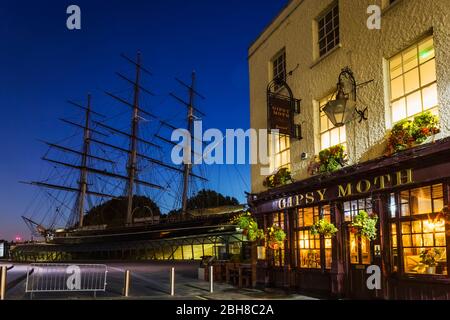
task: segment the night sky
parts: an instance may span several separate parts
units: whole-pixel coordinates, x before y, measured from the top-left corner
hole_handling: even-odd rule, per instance
[[[145,85],[158,93],[152,112],[162,116],[165,111],[164,102],[167,94],[177,86],[174,77],[188,81],[192,70],[197,72],[199,89],[207,98],[202,104],[202,109],[207,111],[206,126],[220,129],[249,127],[249,92],[247,58],[247,49],[251,43],[287,2],[286,0],[196,0],[188,1],[174,0],[146,1],[140,0],[78,1],[9,1],[3,0],[0,5],[0,35],[2,43],[0,54],[0,103],[1,107],[0,134],[1,161],[0,159],[0,239],[12,239],[17,235],[29,238],[28,230],[20,218],[36,190],[17,181],[37,179],[44,166],[40,159],[48,149],[36,139],[56,141],[67,134],[63,126],[56,125],[57,118],[75,112],[65,101],[69,99],[83,102],[87,92],[92,92],[95,109],[108,114],[118,113],[116,105],[113,110],[102,92],[106,90],[117,91],[122,85],[113,72],[124,70],[128,67],[120,57],[121,52],[133,57],[141,50],[144,64],[154,75],[145,79]],[[73,3],[81,7],[82,30],[70,31],[66,28],[66,8]],[[243,202],[243,186],[234,188],[232,183],[221,183],[218,191],[238,197]],[[249,167],[245,166],[240,169],[249,185]],[[233,176],[234,168],[224,167],[229,177]]]

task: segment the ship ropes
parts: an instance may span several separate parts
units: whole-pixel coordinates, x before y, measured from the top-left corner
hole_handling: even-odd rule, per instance
[[[68,101],[71,108],[66,116],[56,123],[49,139],[41,141],[47,150],[41,159],[47,164],[40,177],[22,183],[36,187],[37,194],[26,209],[22,218],[32,232],[34,240],[29,243],[12,245],[10,254],[12,258],[19,261],[61,261],[79,259],[115,259],[184,260],[199,259],[204,256],[220,256],[242,250],[242,237],[230,222],[234,216],[245,210],[237,201],[217,202],[217,206],[202,208],[202,204],[191,200],[202,191],[210,190],[205,166],[188,164],[174,165],[170,156],[177,143],[170,139],[174,129],[182,128],[191,132],[194,121],[205,117],[198,104],[205,99],[196,89],[196,76],[194,72],[189,84],[176,78],[176,92],[150,90],[147,85],[159,87],[152,72],[143,65],[140,53],[134,59],[122,54],[124,71],[116,72],[117,79],[111,79],[112,86],[117,89],[89,94],[81,101]]]

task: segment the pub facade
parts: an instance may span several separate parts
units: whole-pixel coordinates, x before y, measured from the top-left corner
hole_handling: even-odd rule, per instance
[[[285,184],[286,179],[270,180],[261,164],[252,165],[252,192],[248,198],[249,205],[258,222],[266,228],[275,225],[281,227],[287,235],[284,245],[275,249],[267,248],[264,255],[257,255],[257,285],[268,287],[279,287],[294,291],[343,298],[382,299],[450,299],[449,251],[450,233],[450,69],[450,35],[447,31],[450,24],[450,2],[443,0],[376,0],[292,0],[252,44],[249,50],[251,113],[251,128],[272,130],[269,140],[272,147],[269,172],[275,177],[280,172],[289,173],[293,180]],[[376,218],[376,235],[371,239],[355,233],[355,219],[362,212]],[[320,220],[333,225],[338,229],[334,234],[318,234],[312,231]],[[329,161],[334,150],[344,150],[346,154],[335,162]],[[379,29],[372,24],[378,7],[380,22]],[[433,119],[431,127],[421,127],[425,119]],[[426,136],[413,142],[417,130]],[[412,134],[408,139],[401,135]]]

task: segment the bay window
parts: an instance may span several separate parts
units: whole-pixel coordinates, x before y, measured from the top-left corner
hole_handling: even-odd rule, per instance
[[[441,213],[444,207],[444,193],[442,184],[422,187],[400,192],[397,196],[397,217],[391,222],[391,242],[393,271],[398,271],[401,266],[404,273],[411,274],[423,274],[443,276],[448,275],[447,262],[447,249],[446,218]],[[399,265],[402,260],[404,265]]]

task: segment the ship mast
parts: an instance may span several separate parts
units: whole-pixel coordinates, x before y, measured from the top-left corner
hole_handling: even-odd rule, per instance
[[[79,212],[79,222],[78,224],[79,228],[83,228],[84,213],[84,209],[85,199],[87,191],[87,173],[88,175],[87,166],[87,162],[89,153],[90,145],[90,127],[91,105],[91,96],[92,95],[88,94],[87,101],[87,105],[85,117],[84,138],[82,158],[81,169],[81,173],[79,185],[80,189],[78,208]]]
[[[182,202],[182,218],[185,219],[187,215],[187,206],[189,187],[189,179],[191,172],[192,167],[192,163],[184,163],[183,181]],[[195,71],[192,74],[192,80],[191,85],[189,88],[189,102],[187,116],[187,128],[191,138],[192,136],[194,116],[194,97],[195,75]],[[192,139],[188,143],[192,143]],[[191,153],[190,157],[191,161],[192,159]]]
[[[126,224],[130,226],[133,222],[133,216],[132,218],[133,208],[134,182],[137,174],[137,141],[139,118],[139,91],[140,87],[139,85],[140,79],[141,61],[141,57],[139,51],[137,55],[136,68],[136,77],[134,85],[134,97],[132,118],[131,129],[131,145],[128,166],[128,178],[127,189],[128,203],[126,219]]]
[[[177,82],[178,82],[183,86],[188,89],[189,95],[189,101],[187,102],[172,93],[169,94],[179,102],[187,107],[187,129],[190,135],[190,139],[189,143],[192,145],[193,140],[195,140],[195,137],[193,137],[193,130],[194,118],[196,117],[195,112],[201,116],[205,116],[205,114],[195,107],[194,102],[195,95],[204,100],[206,98],[195,90],[195,86],[196,76],[195,71],[192,71],[191,85],[188,85],[182,81],[176,78]],[[189,148],[185,148],[185,152],[189,152],[189,156],[191,161],[188,163],[184,163],[183,170],[183,176],[182,199],[182,207],[181,209],[182,219],[185,219],[187,215],[187,205],[189,193],[189,178],[193,176],[192,171],[192,160],[193,152],[197,156],[201,156],[192,151],[192,148],[188,147]],[[200,143],[204,143],[201,140]]]

